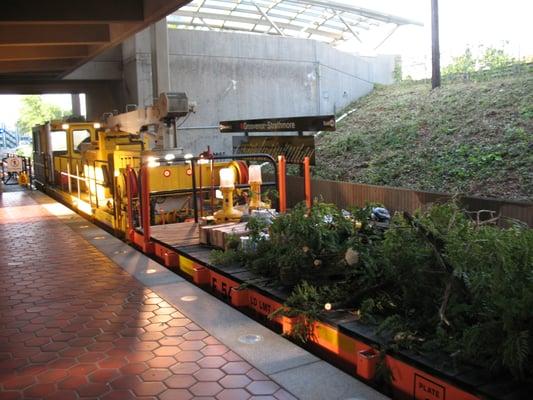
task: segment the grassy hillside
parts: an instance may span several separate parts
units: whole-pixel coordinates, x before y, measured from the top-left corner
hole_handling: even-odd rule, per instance
[[[441,88],[431,92],[429,83],[403,83],[390,86],[378,86],[372,93],[349,106],[346,110],[357,109],[338,124],[337,132],[325,132],[317,138],[317,165],[313,172],[318,177],[346,181],[413,188],[427,190],[512,199],[533,200],[533,74],[525,73],[518,77],[497,78],[482,82],[445,82]]]

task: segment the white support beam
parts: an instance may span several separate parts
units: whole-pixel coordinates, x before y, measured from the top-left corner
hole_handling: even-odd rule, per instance
[[[399,25],[395,25],[389,32],[386,36],[374,49],[375,50],[376,50],[384,44],[395,32],[399,27]]]
[[[270,24],[276,31],[279,35],[284,36],[286,35],[283,32],[276,24],[262,9],[254,0],[253,2],[254,5],[262,15]]]
[[[356,39],[361,43],[363,43],[362,42],[358,34],[352,26],[345,20],[341,14],[337,12],[338,13],[336,13],[339,19],[344,23],[347,28]]]
[[[210,31],[212,31],[213,30],[211,26],[205,22],[202,18],[198,16],[199,17],[195,17]]]

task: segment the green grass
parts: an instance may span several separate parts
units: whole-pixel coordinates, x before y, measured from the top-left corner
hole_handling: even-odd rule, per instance
[[[377,86],[372,93],[349,106],[346,110],[357,110],[338,124],[336,132],[325,132],[317,138],[317,165],[314,169],[315,176],[322,178],[371,184],[404,187],[416,189],[511,199],[529,200],[533,199],[533,74],[525,73],[520,76],[501,78],[480,82],[444,82],[442,88],[432,91],[427,82],[402,83],[388,86]]]

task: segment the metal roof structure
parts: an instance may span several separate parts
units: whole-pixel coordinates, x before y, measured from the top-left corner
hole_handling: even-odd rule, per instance
[[[361,37],[368,31],[378,31],[383,32],[379,42],[378,47],[395,32],[397,28],[403,25],[422,25],[420,22],[340,2],[320,0],[194,0],[166,18],[171,28],[184,29],[194,29],[224,31],[235,31],[314,39],[328,43],[334,46],[352,39],[362,42]]]

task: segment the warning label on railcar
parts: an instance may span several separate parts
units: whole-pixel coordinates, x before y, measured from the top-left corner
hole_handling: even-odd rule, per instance
[[[415,374],[414,387],[414,400],[445,400],[445,387],[434,382],[422,376]]]
[[[23,168],[22,161],[22,159],[18,157],[10,157],[6,159],[6,166],[7,172],[21,172]]]

